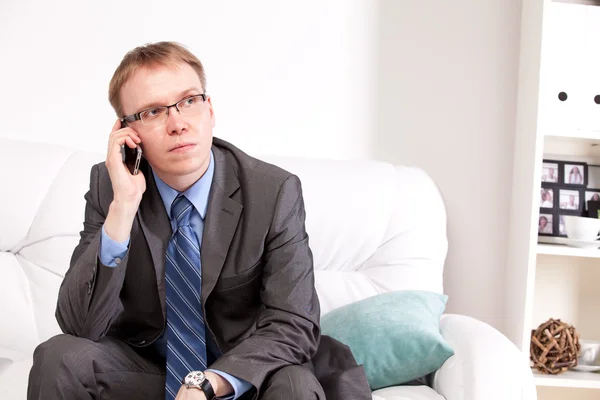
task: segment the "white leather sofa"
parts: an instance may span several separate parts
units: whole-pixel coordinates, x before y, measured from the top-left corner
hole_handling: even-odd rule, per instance
[[[422,170],[376,162],[310,160],[268,156],[260,158],[283,167],[301,177],[305,198],[309,239],[314,255],[317,287],[323,314],[337,307],[386,291],[404,289],[419,289],[442,293],[444,265],[447,250],[445,206],[435,184]],[[104,159],[104,153],[90,153],[53,145],[0,139],[0,399],[24,400],[35,346],[60,332],[54,316],[59,285],[68,267],[72,251],[78,241],[84,214],[84,193],[88,190],[90,166]],[[507,338],[488,325],[469,317],[445,314],[441,321],[441,332],[456,352],[433,376],[430,386],[401,386],[374,391],[373,400],[499,400],[536,399],[535,388],[527,360]]]

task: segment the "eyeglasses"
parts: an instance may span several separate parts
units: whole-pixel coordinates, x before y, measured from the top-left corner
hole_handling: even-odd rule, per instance
[[[180,114],[186,116],[194,116],[199,114],[202,108],[203,103],[207,100],[207,94],[201,94],[197,95],[189,96],[170,106],[162,106],[150,108],[128,116],[123,117],[120,121],[124,124],[139,121],[147,127],[155,127],[164,124],[168,117],[170,108],[175,107]]]

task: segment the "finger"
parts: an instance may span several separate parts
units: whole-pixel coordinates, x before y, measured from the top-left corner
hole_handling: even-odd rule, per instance
[[[111,133],[111,138],[109,141],[109,146],[108,151],[109,157],[116,157],[114,156],[110,156],[110,154],[120,153],[119,154],[120,157],[121,148],[126,142],[129,137],[126,133],[121,133],[113,136]],[[135,144],[129,139],[132,144],[126,144],[130,147],[135,148]]]
[[[127,127],[127,131],[136,143],[140,143],[141,141],[141,139],[137,131],[130,127]]]
[[[131,148],[135,148],[136,146],[136,144],[133,139],[129,136],[128,136],[126,137],[125,138],[125,143]]]
[[[128,131],[124,131],[111,133],[110,142],[114,144],[120,144],[118,145],[124,144],[127,138],[131,138],[131,139],[135,144],[135,138],[139,139],[139,137],[135,136]]]
[[[136,143],[141,143],[141,139],[136,131],[129,127],[126,127],[121,130],[112,132],[111,135],[115,138],[121,138],[129,136]]]
[[[122,128],[122,124],[120,119],[117,119],[111,131],[111,133],[119,130]]]

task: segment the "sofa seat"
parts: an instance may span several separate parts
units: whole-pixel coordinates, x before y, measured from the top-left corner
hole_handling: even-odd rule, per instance
[[[446,399],[429,387],[425,386],[402,386],[398,387],[391,387],[373,391],[373,400],[444,400]]]

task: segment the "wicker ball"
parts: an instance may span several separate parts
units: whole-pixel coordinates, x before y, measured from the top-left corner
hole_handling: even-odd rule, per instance
[[[580,348],[579,335],[573,326],[558,319],[550,319],[532,331],[530,350],[530,358],[533,362],[536,369],[543,373],[552,374],[559,374],[577,365],[577,360],[580,353]]]

